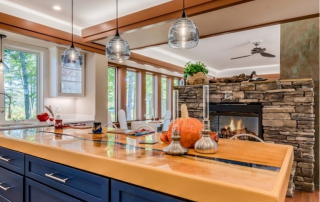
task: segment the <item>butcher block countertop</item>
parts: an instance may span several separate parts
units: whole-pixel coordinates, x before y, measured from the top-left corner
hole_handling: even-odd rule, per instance
[[[108,133],[107,128],[103,128],[103,134],[93,135],[90,129],[73,129],[55,130],[51,127],[46,128],[40,128],[17,130],[0,131],[0,146],[90,172],[154,190],[194,201],[211,201],[225,202],[229,201],[262,202],[280,202],[284,201],[293,160],[293,150],[292,146],[234,140],[220,139],[218,153],[207,155],[197,153],[191,148],[186,156],[171,156],[163,153],[162,148],[168,144],[160,142],[160,133],[137,137]],[[140,140],[155,140],[159,142],[153,145],[139,144]]]

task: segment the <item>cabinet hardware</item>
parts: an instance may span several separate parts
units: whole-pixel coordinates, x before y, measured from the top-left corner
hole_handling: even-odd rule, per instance
[[[4,190],[5,191],[6,191],[12,187],[6,187],[2,186],[2,183],[0,183],[0,189]]]
[[[2,156],[0,156],[0,160],[7,162],[8,162],[12,159],[5,158]]]
[[[54,173],[50,173],[52,174],[45,174],[45,176],[60,182],[65,183],[66,183],[66,182],[69,178],[62,179],[54,176],[53,177]]]

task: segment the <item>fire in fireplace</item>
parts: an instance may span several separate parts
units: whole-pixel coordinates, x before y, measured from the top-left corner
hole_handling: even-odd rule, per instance
[[[258,128],[254,126],[258,126],[257,125],[256,123],[249,123],[249,125],[251,125],[250,130],[245,126],[244,121],[242,121],[243,116],[237,120],[233,117],[230,118],[230,122],[229,124],[224,126],[225,127],[220,129],[222,130],[218,131],[218,132],[222,138],[229,138],[235,135],[242,134],[249,134],[258,136]],[[251,120],[252,122],[256,122],[256,120]],[[249,118],[245,117],[243,118],[249,120],[247,119]],[[221,121],[220,119],[219,123]]]
[[[220,138],[230,138],[235,135],[240,134],[248,134],[255,135],[263,139],[262,134],[262,105],[253,105],[219,104],[210,104],[210,116],[211,130],[217,132]],[[250,140],[253,138],[244,138]]]

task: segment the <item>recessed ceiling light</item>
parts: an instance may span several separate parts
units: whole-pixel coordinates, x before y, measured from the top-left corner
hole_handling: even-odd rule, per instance
[[[151,65],[145,64],[145,66],[150,67],[154,67]]]
[[[138,63],[136,62],[131,60],[127,60],[132,63]]]
[[[61,7],[57,5],[52,7],[54,8],[52,9],[57,10],[61,10]]]

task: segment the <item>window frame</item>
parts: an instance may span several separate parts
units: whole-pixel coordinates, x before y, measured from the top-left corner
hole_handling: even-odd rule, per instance
[[[138,98],[137,99],[138,95],[137,97],[138,92],[137,89],[139,85],[138,84],[138,72],[134,69],[127,68],[126,71],[126,77],[125,77],[127,80],[127,74],[128,72],[132,72],[135,73],[135,80],[136,78],[135,85],[135,101],[134,114],[133,112],[134,116],[133,119],[129,120],[128,119],[129,115],[128,117],[127,103],[128,101],[127,90],[127,84],[128,84],[126,81],[126,93],[125,91],[126,99],[126,111],[127,121],[136,121],[137,119]]]
[[[117,102],[118,98],[118,76],[117,78],[118,74],[118,68],[116,66],[112,66],[108,65],[108,69],[110,68],[114,69],[115,73],[115,88],[114,86],[115,94],[115,99],[114,103],[115,109],[115,120],[111,122],[116,122],[118,121],[117,117],[118,119],[118,100]],[[110,102],[106,103],[109,104],[109,103]],[[109,109],[108,111],[109,114]],[[107,107],[109,108],[109,106]]]
[[[150,119],[153,115],[153,118],[155,118],[156,111],[156,107],[154,106],[156,106],[155,102],[156,98],[155,83],[155,77],[153,73],[146,71],[145,75],[146,77],[145,79],[147,80],[147,76],[151,76],[152,78],[152,97],[151,95],[152,99],[152,108],[154,111],[152,112],[151,110]],[[145,90],[146,92],[144,93],[146,93],[145,97],[147,98],[147,90]],[[145,105],[146,103],[146,107],[147,106],[146,99],[144,103]],[[146,108],[145,112],[147,115],[147,107]],[[145,85],[146,87],[146,83],[145,81]],[[145,118],[144,116],[143,118]]]
[[[43,91],[44,87],[43,85],[44,73],[43,75],[45,49],[31,45],[25,44],[18,42],[4,41],[6,42],[3,42],[2,50],[8,49],[18,51],[30,53],[32,54],[36,54],[38,59],[37,72],[37,102],[38,104],[36,113],[39,114],[39,113],[44,111],[44,95]],[[7,123],[15,123],[15,121],[13,120],[5,120],[5,118],[6,114],[4,112],[0,117],[0,122]],[[3,93],[4,91],[4,72],[1,76],[2,82],[0,82],[0,88]],[[34,119],[30,119],[18,120],[21,121],[35,122],[39,121],[35,117]],[[4,103],[4,96],[0,96],[0,103]],[[4,61],[4,57],[2,57],[3,59]]]
[[[169,108],[170,105],[169,104],[170,100],[169,102],[170,99],[169,94],[168,92],[170,91],[169,81],[169,78],[165,75],[161,75],[160,78],[161,80],[160,84],[161,82],[161,101],[160,105],[161,113],[159,118],[162,117],[164,117],[165,113]],[[165,78],[166,80],[166,88],[165,86],[166,90],[166,108],[164,112],[162,112],[162,87],[163,89],[162,83],[162,79]]]

